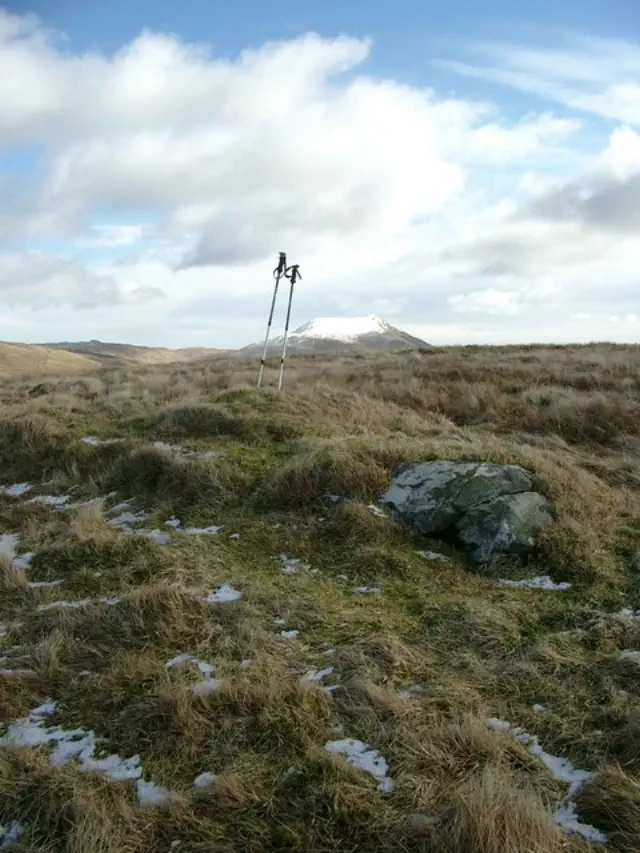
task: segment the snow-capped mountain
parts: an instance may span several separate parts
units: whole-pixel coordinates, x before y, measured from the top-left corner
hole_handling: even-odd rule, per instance
[[[380,350],[397,350],[430,347],[427,343],[404,332],[374,315],[354,317],[329,317],[317,318],[304,324],[290,333],[288,341],[288,350],[302,352],[332,352],[367,349]],[[284,339],[280,336],[270,340],[269,353],[281,352]],[[242,349],[243,354],[262,354],[263,343],[256,343]]]

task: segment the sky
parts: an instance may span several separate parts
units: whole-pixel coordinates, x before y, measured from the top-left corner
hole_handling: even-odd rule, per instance
[[[532,5],[507,0],[451,0],[438,4],[415,0],[241,0],[225,4],[203,0],[21,0],[0,4],[0,339],[15,341],[107,340],[156,346],[240,347],[263,337],[279,250],[303,273],[293,301],[293,327],[316,317],[374,314],[434,344],[640,341],[640,3],[636,0],[544,0]],[[286,305],[283,291],[273,325],[281,332]]]

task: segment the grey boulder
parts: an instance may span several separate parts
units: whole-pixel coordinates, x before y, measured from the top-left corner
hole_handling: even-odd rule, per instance
[[[394,472],[390,489],[382,498],[382,504],[417,531],[426,535],[453,532],[467,550],[471,562],[479,566],[488,564],[499,554],[517,554],[523,556],[532,552],[539,532],[553,521],[548,500],[534,489],[531,475],[520,466],[482,463],[460,463],[449,460],[423,463],[408,463]]]

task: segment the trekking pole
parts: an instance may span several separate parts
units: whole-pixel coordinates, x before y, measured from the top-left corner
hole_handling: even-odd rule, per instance
[[[290,278],[291,283],[290,288],[287,314],[286,319],[282,353],[278,386],[278,392],[280,392],[282,387],[283,382],[284,366],[286,354],[288,334],[290,319],[294,287],[297,280],[302,278],[299,269],[299,265],[295,264],[288,268],[285,273],[285,277]]]
[[[260,366],[256,389],[260,389],[262,382],[268,346],[268,342],[274,313],[277,294],[281,277],[286,274],[287,263],[286,260],[286,253],[280,251],[278,266],[274,269],[273,274],[275,279],[275,283],[273,295],[267,328],[263,353]]]

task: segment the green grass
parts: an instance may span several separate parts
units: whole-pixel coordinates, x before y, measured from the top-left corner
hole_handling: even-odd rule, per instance
[[[567,789],[513,736],[489,729],[488,716],[511,720],[537,736],[545,748],[596,774],[579,794],[579,817],[608,833],[612,849],[633,852],[640,832],[639,667],[619,659],[622,649],[640,648],[640,624],[615,615],[623,607],[640,607],[637,424],[637,348],[459,350],[338,359],[292,358],[286,395],[249,391],[254,365],[224,357],[187,365],[119,368],[48,382],[48,392],[25,403],[22,383],[8,380],[0,390],[4,407],[0,443],[4,483],[30,479],[38,492],[52,495],[75,485],[74,500],[118,492],[111,501],[70,512],[0,495],[0,532],[19,532],[22,549],[37,553],[23,577],[6,560],[0,564],[0,622],[9,630],[0,643],[3,667],[25,670],[26,675],[0,676],[0,722],[8,725],[51,696],[58,704],[50,723],[95,730],[108,753],[141,756],[147,778],[174,791],[175,800],[159,808],[139,809],[132,784],[48,762],[46,749],[0,749],[0,823],[20,820],[26,831],[15,849],[53,853],[160,853],[171,849],[233,853],[364,851],[448,853],[584,853],[589,844],[560,832],[551,815]],[[494,573],[474,574],[456,543],[419,539],[398,522],[374,517],[366,507],[385,490],[396,464],[437,458],[507,462],[525,465],[552,502],[558,517],[527,571],[574,583],[565,594],[501,587]],[[223,525],[218,537],[173,535],[168,545],[125,534],[107,525],[109,504],[128,498],[150,514],[143,527],[160,529],[173,513],[187,526]],[[377,791],[376,780],[323,749],[327,740],[358,737],[385,757],[396,788],[390,796]],[[196,696],[192,688],[202,677],[191,664],[167,670],[165,662],[183,652],[212,663],[222,684],[216,692]],[[206,592],[224,582],[243,592],[242,600],[216,606],[202,602]],[[88,448],[78,439],[87,434],[127,439],[119,444]],[[59,599],[91,599],[82,609],[35,609]],[[294,574],[281,573],[282,554],[309,564]],[[335,667],[322,684],[303,683],[305,672]],[[192,780],[204,770],[217,775],[212,787],[194,790]],[[155,440],[175,442],[192,452],[157,450]],[[56,588],[33,589],[24,581],[64,581]],[[449,562],[423,559],[421,548],[445,554]],[[378,585],[380,594],[354,595],[354,587]],[[333,506],[326,494],[340,494],[350,501]],[[418,684],[421,690],[401,699],[401,691]]]

